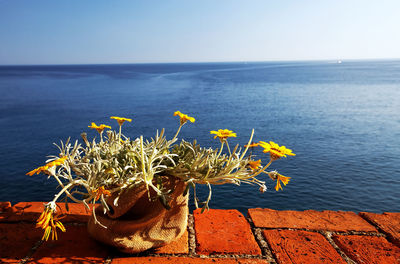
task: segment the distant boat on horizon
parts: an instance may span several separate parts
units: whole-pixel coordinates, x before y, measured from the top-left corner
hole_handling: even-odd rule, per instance
[[[340,60],[338,60],[337,63],[340,64],[343,62]]]

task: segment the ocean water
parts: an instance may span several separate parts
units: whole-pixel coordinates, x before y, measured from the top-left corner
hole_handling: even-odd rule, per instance
[[[246,143],[253,127],[255,131],[255,141],[273,141],[292,149],[296,156],[274,162],[271,167],[284,175],[292,177],[290,183],[280,193],[274,190],[275,183],[266,178],[268,189],[266,193],[259,193],[257,186],[245,185],[238,186],[232,185],[214,186],[210,208],[234,208],[244,212],[247,208],[262,207],[277,209],[294,210],[317,209],[383,212],[400,210],[400,61],[344,61],[340,64],[331,61],[309,62],[148,64],[100,65],[20,66],[0,66],[0,201],[50,201],[57,190],[55,180],[42,175],[28,176],[24,174],[45,162],[47,155],[57,154],[57,148],[51,143],[69,138],[80,139],[80,133],[84,131],[92,138],[98,133],[87,128],[91,122],[110,124],[117,129],[116,122],[108,118],[114,115],[132,118],[134,122],[123,125],[123,133],[133,138],[142,134],[146,137],[152,137],[158,129],[166,128],[167,137],[173,137],[178,125],[178,119],[171,114],[177,110],[195,117],[196,123],[185,125],[180,136],[186,140],[197,139],[202,146],[218,146],[218,140],[214,140],[208,131],[227,128],[236,131],[239,137],[230,140],[231,146]],[[207,186],[199,187],[199,196],[205,199],[208,193]],[[258,149],[252,152],[267,163],[268,157]]]

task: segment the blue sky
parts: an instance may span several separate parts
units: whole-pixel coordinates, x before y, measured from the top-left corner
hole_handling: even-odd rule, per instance
[[[43,0],[0,0],[0,64],[53,64],[163,62],[237,61],[302,60],[390,58],[400,58],[400,1],[330,0],[323,1],[221,0],[182,1],[168,0],[119,1],[115,0],[69,0],[65,1]]]

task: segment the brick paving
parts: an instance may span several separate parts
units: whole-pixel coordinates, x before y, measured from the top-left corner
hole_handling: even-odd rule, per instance
[[[359,214],[370,222],[378,227],[381,231],[387,235],[388,239],[397,245],[400,246],[400,213],[386,213],[380,214],[372,213],[362,212]]]
[[[359,263],[387,264],[398,263],[400,262],[400,249],[389,242],[383,237],[370,236],[368,237],[357,235],[336,235],[332,238],[340,248],[352,259]]]
[[[372,232],[376,231],[376,228],[353,212],[333,211],[317,211],[313,210],[299,211],[280,211],[269,209],[254,208],[248,210],[249,215],[253,221],[256,227],[271,228],[290,228],[314,230],[325,230],[341,232],[358,231],[363,231]]]
[[[400,263],[400,213],[386,213],[380,214],[365,212],[359,213],[336,211],[281,211],[257,208],[248,210],[248,217],[235,210],[222,210],[212,209],[202,214],[197,209],[189,219],[188,230],[182,237],[168,245],[134,255],[123,254],[95,241],[88,236],[85,223],[90,215],[81,204],[69,204],[70,213],[62,220],[67,229],[66,233],[59,232],[59,240],[42,242],[42,231],[35,228],[35,223],[43,208],[43,202],[26,202],[12,205],[8,202],[0,202],[0,263],[102,263],[106,264],[131,263],[163,263],[167,264],[184,263],[194,264],[209,263],[234,263],[251,264],[272,263],[276,264],[287,263],[394,263]]]
[[[201,209],[196,209],[194,213],[196,241],[197,241],[196,252],[201,255],[220,254],[238,254],[261,255],[261,251],[253,235],[250,225],[242,214],[236,210],[217,210],[219,209],[210,210],[206,213],[201,213]]]
[[[346,263],[326,239],[319,233],[300,230],[275,230],[264,230],[263,233],[273,253],[276,257],[278,263],[331,263],[346,264]]]

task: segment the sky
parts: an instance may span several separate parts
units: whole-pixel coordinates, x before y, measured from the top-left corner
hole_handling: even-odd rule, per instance
[[[385,59],[400,58],[400,0],[327,0],[323,1],[255,0],[128,0],[71,0],[65,1],[43,0],[0,0],[0,65],[29,64],[74,64],[172,62],[265,61],[282,60],[371,59],[380,58]]]

